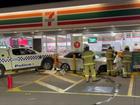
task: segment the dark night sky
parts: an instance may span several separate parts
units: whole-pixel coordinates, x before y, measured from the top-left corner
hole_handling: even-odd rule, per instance
[[[0,8],[7,7],[11,7],[18,6],[27,5],[36,4],[49,3],[55,2],[60,3],[62,1],[74,1],[72,0],[0,0]]]

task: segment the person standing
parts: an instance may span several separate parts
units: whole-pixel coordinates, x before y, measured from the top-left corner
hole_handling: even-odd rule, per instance
[[[122,77],[125,77],[123,78],[128,77],[129,77],[129,73],[131,65],[132,57],[132,55],[128,46],[126,46],[123,53],[124,54],[123,59],[122,63],[123,61],[123,68],[124,66],[123,70]]]
[[[115,72],[117,75],[121,74],[122,70],[122,64],[123,52],[122,51],[118,51],[115,58],[113,64],[114,62],[114,68]]]
[[[58,53],[54,54],[53,59],[54,59],[53,70],[58,70],[59,68],[59,66],[60,62],[58,58],[58,54],[56,54]]]
[[[113,62],[114,56],[114,52],[111,46],[107,49],[106,53],[107,63],[107,74],[113,76],[115,75],[115,70],[113,70]]]
[[[95,63],[95,55],[93,51],[89,50],[89,46],[87,45],[84,46],[84,51],[82,55],[84,66],[84,71],[83,71],[87,82],[91,81],[90,80],[90,74],[91,72],[92,81],[96,81],[97,80],[96,77]]]

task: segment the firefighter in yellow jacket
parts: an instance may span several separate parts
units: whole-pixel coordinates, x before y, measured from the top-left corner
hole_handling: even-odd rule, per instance
[[[131,61],[132,57],[132,55],[130,51],[129,52],[129,48],[130,47],[126,46],[123,53],[124,53],[123,59],[122,63],[123,61],[123,69],[122,76],[125,77],[129,77],[129,75],[131,63],[132,59]]]
[[[87,82],[89,82],[90,78],[90,74],[91,72],[92,81],[96,81],[97,80],[96,77],[95,63],[94,58],[95,60],[95,55],[93,51],[89,50],[89,46],[87,45],[84,46],[84,51],[82,55],[83,60],[84,64],[84,71],[83,71]]]
[[[113,70],[113,64],[114,56],[114,52],[111,46],[107,49],[106,53],[107,63],[107,74],[113,76],[115,75],[115,70]]]

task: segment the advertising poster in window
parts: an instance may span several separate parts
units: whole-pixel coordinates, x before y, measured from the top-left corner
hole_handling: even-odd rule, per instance
[[[72,35],[72,39],[71,42],[72,40],[71,45],[72,43],[71,47],[72,45],[72,51],[79,52],[83,51],[83,39],[81,34],[77,34],[75,35],[76,34]]]

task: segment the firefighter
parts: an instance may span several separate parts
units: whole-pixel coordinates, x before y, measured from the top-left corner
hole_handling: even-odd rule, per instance
[[[124,55],[123,54],[123,59],[122,63],[123,61],[123,66],[122,77],[123,77],[126,78],[124,77],[129,77],[129,73],[128,73],[130,70],[131,63],[132,55],[128,46],[126,46],[123,53]]]
[[[96,77],[95,63],[95,55],[93,51],[89,50],[89,46],[87,45],[84,46],[84,51],[82,55],[83,60],[84,64],[84,71],[83,71],[87,82],[91,81],[90,80],[90,74],[91,72],[92,81],[96,81],[97,80]]]
[[[113,62],[114,56],[114,52],[111,46],[107,49],[106,53],[107,63],[107,73],[108,75],[115,76],[115,70],[113,70]]]

